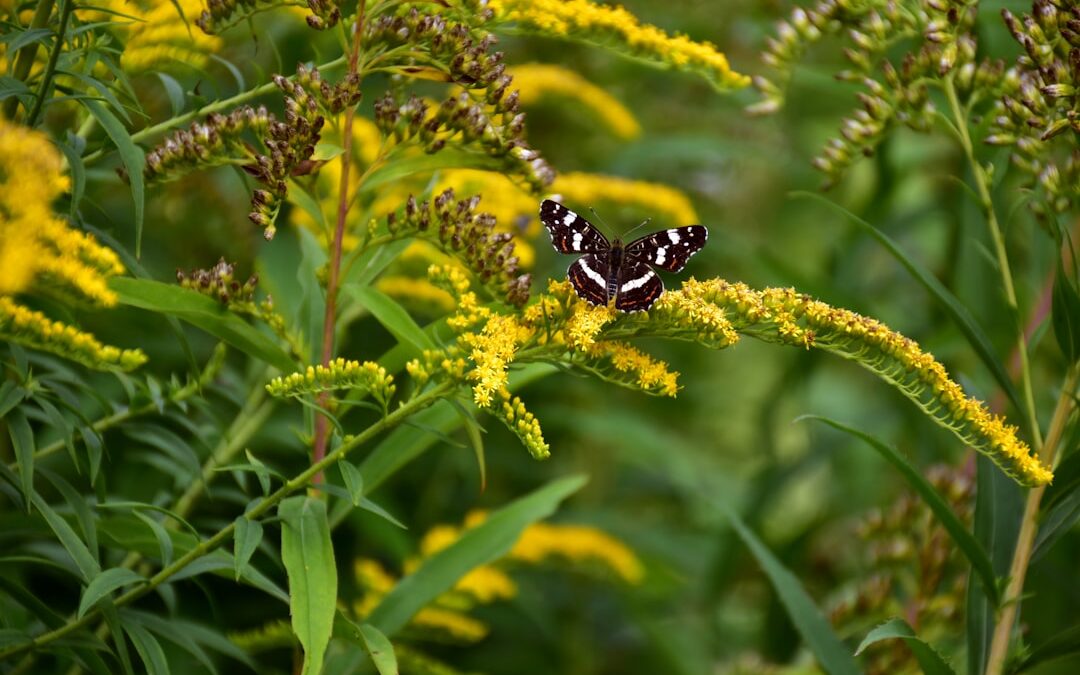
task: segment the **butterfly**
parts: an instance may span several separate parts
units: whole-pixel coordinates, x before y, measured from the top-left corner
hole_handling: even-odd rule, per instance
[[[554,200],[543,200],[540,209],[540,218],[550,234],[555,250],[562,254],[583,253],[568,269],[568,278],[580,297],[593,305],[607,306],[613,299],[616,309],[628,312],[648,310],[664,291],[664,284],[652,266],[672,272],[680,272],[692,256],[703,248],[709,233],[704,226],[694,225],[662,230],[637,239],[624,246],[618,238],[610,243],[601,232],[584,218]]]

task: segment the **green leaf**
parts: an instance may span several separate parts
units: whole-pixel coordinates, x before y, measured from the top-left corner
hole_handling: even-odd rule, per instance
[[[133,622],[123,622],[124,628],[145,666],[148,675],[168,675],[170,672],[167,660],[160,644],[150,632],[140,624]]]
[[[466,168],[496,170],[500,167],[498,161],[487,154],[475,153],[457,149],[447,148],[437,153],[398,158],[384,163],[382,167],[372,172],[364,182],[361,190],[366,192],[387,183],[396,182],[405,177],[421,173],[430,173],[443,169],[462,169]]]
[[[271,485],[269,471],[264,463],[257,459],[249,450],[245,449],[245,453],[251,465],[255,467],[255,472],[264,496],[269,494]]]
[[[170,565],[173,559],[173,543],[167,532],[160,522],[136,509],[134,509],[132,514],[146,524],[153,534],[158,543],[162,565],[166,566]]]
[[[1067,457],[1055,470],[1055,479],[1053,484],[1048,488],[1043,501],[1043,515],[1031,557],[1032,565],[1053,547],[1055,543],[1073,527],[1080,518],[1080,453],[1075,452],[1063,454]]]
[[[67,552],[72,558],[86,582],[100,575],[100,567],[96,559],[68,523],[43,499],[36,493],[33,497],[33,505],[42,515]]]
[[[335,636],[341,636],[361,646],[371,660],[380,675],[398,675],[398,664],[393,645],[383,633],[369,623],[357,624],[338,611],[335,621]]]
[[[243,574],[252,556],[262,539],[263,529],[261,522],[249,519],[244,516],[238,516],[235,522],[234,541],[234,553],[235,579],[239,580]]]
[[[82,618],[89,609],[100,600],[121,587],[127,585],[144,583],[147,579],[127,568],[112,568],[103,571],[90,581],[82,595],[77,614],[78,618]]]
[[[128,175],[134,203],[134,219],[136,234],[136,257],[141,257],[141,246],[144,217],[144,182],[143,173],[145,157],[141,148],[135,144],[123,124],[98,101],[87,99],[80,101],[98,121],[116,146]]]
[[[483,435],[484,431],[475,418],[458,400],[451,398],[447,401],[454,407],[461,419],[477,461],[480,478],[481,491],[486,488],[486,462]]]
[[[63,477],[51,471],[42,469],[41,473],[60,493],[72,510],[83,534],[83,540],[86,544],[88,551],[95,561],[99,563],[98,552],[98,542],[94,515],[87,504],[85,497],[81,494]]]
[[[1068,364],[1075,364],[1080,357],[1080,294],[1066,273],[1060,259],[1052,293],[1052,311],[1051,315],[1054,334],[1060,349],[1065,356]]]
[[[79,151],[67,143],[55,141],[54,142],[63,153],[68,162],[72,180],[71,196],[69,214],[74,218],[85,192],[86,174],[86,168]],[[69,140],[75,137],[69,136]]]
[[[923,500],[971,564],[991,601],[997,603],[999,595],[999,590],[996,577],[988,554],[947,503],[919,471],[894,449],[869,434],[831,419],[814,415],[801,416],[797,421],[808,419],[819,421],[862,440],[870,446],[898,470],[912,488]]]
[[[482,524],[463,533],[457,541],[424,561],[416,571],[404,578],[383,599],[367,618],[368,622],[385,634],[394,635],[421,609],[441,594],[453,587],[458,580],[474,568],[491,562],[505,555],[512,547],[526,527],[551,515],[562,501],[583,487],[587,480],[584,476],[577,475],[556,480],[496,511]]]
[[[46,28],[33,28],[25,30],[11,33],[0,37],[0,43],[7,43],[7,53],[13,55],[25,46],[32,43],[37,42],[44,44],[53,36],[53,30]]]
[[[304,495],[285,499],[279,504],[278,513],[282,520],[282,559],[289,581],[290,608],[293,630],[304,649],[303,675],[317,675],[321,671],[326,649],[331,637],[337,597],[337,575],[325,502]]]
[[[160,72],[155,73],[162,83],[170,102],[171,110],[173,117],[178,116],[182,113],[185,106],[185,96],[183,88],[178,81],[166,73]]]
[[[6,417],[10,436],[18,465],[19,479],[20,488],[24,498],[25,509],[29,512],[32,499],[35,493],[33,485],[35,444],[32,430],[26,417],[20,410],[15,410]]]
[[[994,350],[990,341],[965,306],[926,268],[906,255],[895,241],[865,220],[823,196],[811,192],[795,191],[790,194],[795,198],[806,198],[821,203],[845,216],[874,238],[935,298],[960,330],[1017,410],[1023,409],[1012,381]]]
[[[857,675],[862,671],[851,656],[849,650],[840,640],[795,576],[780,563],[734,511],[728,510],[728,517],[737,534],[751,551],[764,571],[795,626],[824,670],[832,675]]]
[[[915,656],[924,675],[955,675],[955,671],[947,663],[931,646],[917,636],[915,632],[907,622],[900,618],[894,618],[873,629],[860,644],[855,653],[856,657],[872,644],[885,640],[894,639],[904,640],[908,647]]]
[[[385,294],[370,286],[347,283],[342,288],[347,294],[370,311],[375,318],[390,332],[399,343],[410,345],[413,349],[414,355],[418,356],[422,350],[434,350],[437,346],[401,305]]]
[[[360,506],[363,500],[364,494],[364,485],[363,476],[359,469],[353,464],[347,460],[342,460],[338,464],[343,480],[345,486],[349,493],[353,506]]]
[[[267,335],[259,331],[225,308],[218,302],[195,291],[151,280],[122,277],[114,277],[109,280],[109,286],[118,296],[120,302],[127,305],[175,316],[219,338],[243,352],[254,356],[285,373],[295,370],[295,365],[287,354]]]
[[[0,76],[0,101],[3,101],[13,96],[31,96],[32,92],[22,81],[10,76]]]
[[[311,159],[317,161],[327,161],[337,157],[344,152],[344,148],[334,144],[326,142],[321,142],[316,144]]]

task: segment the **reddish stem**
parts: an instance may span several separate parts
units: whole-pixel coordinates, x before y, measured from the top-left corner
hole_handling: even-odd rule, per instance
[[[330,264],[328,271],[321,357],[321,364],[327,367],[333,355],[337,300],[345,225],[350,203],[349,196],[349,182],[351,163],[352,130],[356,106],[349,106],[346,111],[343,132],[341,161],[342,165],[339,186],[339,200],[335,230],[331,248]],[[312,464],[316,463],[325,458],[329,427],[329,418],[318,413],[315,418],[312,457]],[[363,27],[365,0],[360,0],[350,48],[348,71],[350,75],[358,73],[359,46]],[[319,407],[326,408],[329,403],[329,392],[324,392],[317,399]],[[313,484],[321,483],[324,477],[321,472],[312,477]]]

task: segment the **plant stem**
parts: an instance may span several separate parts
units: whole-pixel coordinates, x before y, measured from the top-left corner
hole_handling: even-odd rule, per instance
[[[1019,605],[1038,527],[1039,506],[1047,486],[1041,486],[1030,491],[1027,498],[1005,592],[1003,596],[1005,603],[998,616],[991,642],[986,671],[986,675],[1001,675],[1004,669],[1014,623]],[[1040,458],[1046,465],[1053,466],[1060,441],[1075,404],[1075,392],[1080,375],[1080,365],[1074,364],[1068,372],[1054,412]]]
[[[352,147],[355,106],[351,105],[346,109],[343,132],[338,207],[327,280],[325,309],[321,350],[321,364],[327,367],[333,355],[335,326],[337,315],[337,300],[345,226],[349,207],[349,181],[352,158]],[[312,464],[318,463],[325,456],[330,420],[324,415],[316,414],[314,422],[314,434],[312,450]],[[364,0],[360,0],[354,25],[349,57],[348,75],[356,74],[358,69],[359,49],[363,27],[365,4]],[[329,402],[329,392],[324,392],[317,397],[317,405],[325,410]],[[323,478],[321,473],[315,475],[313,483],[321,483]]]
[[[12,72],[13,78],[23,83],[29,74],[38,49],[38,43],[34,41],[19,50]],[[33,17],[29,26],[29,30],[44,28],[52,12],[55,0],[39,0]],[[18,97],[12,96],[4,103],[3,112],[6,119],[13,119],[18,107]]]
[[[196,110],[172,117],[157,124],[143,129],[130,135],[132,140],[137,143],[211,113],[230,108],[276,90],[277,86],[272,81],[228,98],[216,101],[208,104]],[[340,65],[346,61],[346,57],[342,56],[317,66],[320,71],[328,70]],[[106,154],[106,150],[98,150],[83,157],[84,163],[88,165],[100,159]],[[293,79],[294,75],[287,79]]]
[[[1026,423],[1036,454],[1040,454],[1043,442],[1036,412],[1027,346],[1027,340],[1019,318],[1019,308],[1003,235],[997,219],[989,187],[988,175],[976,158],[965,115],[959,103],[952,75],[944,79],[944,90],[959,134],[959,138],[972,171],[980,202],[990,232],[1006,298],[1016,331],[1017,349],[1020,359],[1021,388],[1025,409]]]
[[[59,56],[63,48],[67,28],[74,6],[74,0],[63,0],[55,42],[49,56],[49,60],[44,73],[32,108],[27,118],[26,124],[30,127],[35,127],[51,87]]]
[[[306,486],[317,475],[344,458],[349,452],[362,445],[380,433],[395,426],[420,410],[432,405],[453,389],[453,384],[444,384],[434,388],[412,400],[404,403],[359,434],[350,438],[331,453],[284,484],[277,490],[263,499],[243,516],[249,520],[256,520],[268,512],[287,496]],[[235,523],[230,523],[211,537],[196,546],[142,584],[120,595],[113,603],[115,607],[123,607],[149,593],[196,560],[216,549],[231,537],[235,528]],[[38,636],[29,641],[0,648],[0,660],[7,659],[51,643],[85,626],[98,617],[100,610],[93,608],[81,618]]]

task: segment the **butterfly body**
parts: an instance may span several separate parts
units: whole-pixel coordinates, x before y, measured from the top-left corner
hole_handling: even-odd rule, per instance
[[[614,302],[616,309],[631,312],[647,310],[664,292],[664,284],[652,266],[673,272],[682,270],[689,258],[703,247],[707,239],[706,227],[697,225],[668,229],[647,235],[624,245],[618,238],[610,242],[603,234],[585,219],[553,200],[544,200],[541,205],[540,216],[551,237],[554,248],[561,253],[579,253],[584,254],[568,268],[568,278],[580,297],[592,304],[604,306]]]

